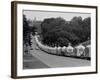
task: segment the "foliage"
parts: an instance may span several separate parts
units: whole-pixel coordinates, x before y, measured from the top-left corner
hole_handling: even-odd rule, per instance
[[[36,27],[32,25],[33,26],[28,25],[32,22],[29,20],[28,21],[25,15],[23,15],[23,42],[24,44],[29,43],[27,44],[31,45],[31,38],[30,36],[31,32],[34,36],[36,28]]]
[[[43,41],[44,44],[47,44],[51,46],[55,45],[60,46],[67,46],[69,42],[74,46],[85,41],[86,41],[91,38],[90,35],[91,34],[90,29],[91,24],[90,21],[91,20],[90,17],[86,18],[82,20],[82,17],[72,17],[74,18],[70,21],[67,21],[60,17],[56,18],[50,18],[44,19],[44,20],[41,24],[42,33]]]

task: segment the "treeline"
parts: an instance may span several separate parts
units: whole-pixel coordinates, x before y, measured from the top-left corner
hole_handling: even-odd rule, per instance
[[[68,43],[71,43],[72,45],[73,46],[78,45],[78,44],[86,41],[91,39],[91,19],[92,18],[88,17],[84,19],[81,18],[83,17],[73,17],[70,21],[66,21],[66,20],[60,17],[56,18],[50,18],[44,19],[44,20],[41,24],[42,38],[43,38],[42,41],[43,43],[48,45],[51,46],[68,46]]]
[[[30,34],[34,34],[33,35],[35,34],[36,27],[33,25],[30,26],[31,21],[29,19],[28,21],[25,15],[23,15],[23,44],[24,44],[28,43],[26,44],[31,45],[31,39]]]

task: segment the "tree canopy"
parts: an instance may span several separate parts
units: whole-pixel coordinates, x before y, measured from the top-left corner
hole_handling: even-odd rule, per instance
[[[31,26],[28,24],[32,23],[31,20],[27,20],[26,16],[24,14],[23,16],[23,42],[24,44],[29,43],[27,44],[31,45],[31,38],[30,36],[31,32],[34,36],[36,28],[34,25]]]
[[[41,24],[42,33],[43,41],[44,44],[47,44],[52,46],[53,43],[53,45],[62,46],[67,46],[68,44],[69,43],[70,43],[74,46],[85,41],[86,41],[92,37],[90,37],[91,31],[90,32],[91,28],[91,20],[90,22],[91,18],[89,17],[88,17],[82,20],[82,17],[78,16],[80,17],[72,17],[74,18],[70,20],[72,21],[67,21],[60,17],[56,18],[50,18],[44,19],[44,20]]]

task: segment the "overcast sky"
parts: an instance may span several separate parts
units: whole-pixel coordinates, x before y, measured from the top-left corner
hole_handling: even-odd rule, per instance
[[[43,21],[45,17],[46,18],[49,18],[54,17],[52,18],[60,17],[64,18],[66,21],[70,21],[73,17],[78,16],[76,17],[81,16],[83,20],[85,18],[92,16],[88,13],[77,13],[73,12],[75,13],[71,12],[59,12],[45,11],[36,11],[32,10],[34,11],[25,10],[24,9],[23,14],[26,15],[27,20],[28,19],[34,20],[35,17],[37,21],[38,20],[39,20]]]

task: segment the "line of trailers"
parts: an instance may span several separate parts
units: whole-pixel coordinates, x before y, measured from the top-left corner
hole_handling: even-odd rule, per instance
[[[42,50],[50,54],[62,56],[72,57],[76,58],[80,58],[90,60],[91,56],[91,46],[90,45],[84,46],[81,44],[75,47],[72,47],[69,43],[69,46],[65,47],[67,46],[59,47],[61,46],[58,47],[54,46],[56,47],[52,47],[42,44],[38,39],[39,36],[37,35],[35,36],[34,37],[35,41],[38,47]]]

